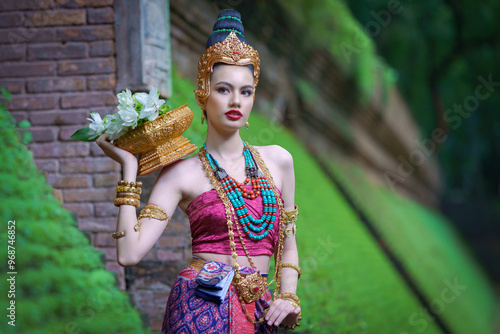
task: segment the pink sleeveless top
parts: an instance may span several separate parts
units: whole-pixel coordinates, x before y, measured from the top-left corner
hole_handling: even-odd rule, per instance
[[[203,252],[221,254],[232,254],[229,242],[227,222],[224,205],[219,198],[216,190],[212,189],[199,195],[189,205],[186,211],[190,222],[192,241],[192,253],[199,253]],[[269,234],[264,238],[260,240],[254,240],[249,238],[244,232],[240,225],[239,230],[243,235],[243,239],[248,252],[251,256],[262,255],[273,255],[279,238],[279,223],[280,213],[278,207],[276,220],[273,228]],[[249,211],[253,217],[260,217],[263,213],[263,208],[262,196],[252,200],[244,199]],[[238,235],[235,224],[239,224],[238,219],[233,219],[233,229],[237,255],[245,256],[245,253]],[[251,189],[251,185],[245,185],[246,189]],[[278,193],[281,198],[281,194],[278,189]]]

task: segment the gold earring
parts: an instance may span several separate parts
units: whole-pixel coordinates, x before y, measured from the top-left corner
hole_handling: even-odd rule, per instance
[[[203,125],[206,119],[205,113],[202,109],[201,122],[202,126]]]
[[[249,126],[249,122],[247,121],[245,124],[245,130],[248,130]]]

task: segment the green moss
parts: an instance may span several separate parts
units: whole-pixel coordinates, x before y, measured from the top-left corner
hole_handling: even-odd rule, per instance
[[[51,187],[47,183],[44,176],[34,165],[31,152],[20,142],[27,132],[16,130],[16,122],[5,108],[0,107],[0,140],[2,144],[0,151],[2,166],[0,173],[0,181],[2,188],[0,203],[0,216],[4,227],[0,235],[0,242],[7,248],[8,233],[7,227],[8,221],[15,221],[15,241],[13,245],[16,251],[15,268],[6,268],[7,262],[2,265],[3,273],[16,270],[16,327],[12,327],[4,320],[0,326],[0,332],[39,333],[140,333],[145,332],[138,313],[131,305],[126,294],[119,290],[116,279],[112,273],[106,270],[101,260],[101,254],[92,247],[71,216],[51,194]],[[0,291],[7,291],[6,279],[0,281]],[[7,300],[3,298],[2,305],[6,306]],[[24,127],[28,124],[18,124]]]

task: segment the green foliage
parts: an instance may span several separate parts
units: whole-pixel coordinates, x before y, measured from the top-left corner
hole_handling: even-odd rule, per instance
[[[72,134],[71,137],[73,139],[86,142],[95,142],[96,138],[94,134],[93,136],[91,132],[92,130],[88,127],[84,128],[79,129]]]
[[[325,49],[332,55],[347,77],[352,79],[358,86],[360,101],[365,103],[371,100],[377,80],[377,73],[381,73],[382,77],[386,77],[386,72],[391,73],[391,69],[385,64],[384,60],[378,57],[375,45],[365,30],[353,16],[344,1],[340,0],[311,1],[289,0],[280,0],[279,2],[283,8],[302,29],[298,39],[302,44],[295,46],[302,51],[306,50]],[[384,92],[389,91],[393,84],[392,80],[381,81]]]
[[[497,64],[500,47],[500,36],[496,34],[500,13],[500,2],[492,0],[480,1],[465,0],[461,1],[401,1],[401,12],[392,16],[390,21],[374,38],[381,56],[398,71],[398,86],[421,130],[422,137],[432,139],[432,130],[443,125],[448,134],[439,151],[439,162],[444,171],[447,192],[455,194],[464,201],[485,197],[497,197],[500,177],[494,162],[500,160],[500,115],[497,111],[500,100],[497,83],[500,79],[500,68]],[[376,21],[375,15],[387,9],[388,2],[384,0],[363,0],[359,1],[345,1],[362,26]],[[479,104],[471,109],[470,113],[463,107],[466,102],[478,98],[476,89],[481,83],[479,76],[487,81],[490,76],[495,84],[492,92],[482,88],[479,94],[487,94],[486,98],[478,100]],[[461,107],[468,116],[462,116],[456,112],[455,106]],[[445,114],[443,124],[438,124],[437,120]],[[436,110],[436,104],[440,105],[442,110]]]
[[[15,121],[3,105],[0,109],[0,140],[2,144],[0,151],[2,166],[0,173],[0,181],[2,188],[0,203],[0,215],[2,224],[7,227],[8,221],[15,221],[15,239],[12,243],[16,250],[15,269],[8,270],[5,259],[2,269],[4,273],[8,271],[17,271],[15,288],[16,314],[16,327],[11,327],[4,318],[0,327],[0,332],[33,333],[144,333],[139,315],[130,304],[127,295],[119,290],[115,276],[106,270],[101,258],[102,254],[96,251],[85,236],[78,228],[70,213],[61,206],[51,193],[52,189],[47,183],[42,173],[35,167],[31,153],[20,142],[21,136]],[[3,228],[0,237],[0,242],[7,248],[7,228]],[[6,280],[0,282],[1,291],[7,291]],[[6,308],[6,299],[2,299],[2,305]],[[20,123],[22,127],[28,125]]]

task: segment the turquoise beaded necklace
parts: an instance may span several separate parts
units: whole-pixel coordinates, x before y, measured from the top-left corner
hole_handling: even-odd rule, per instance
[[[260,240],[267,236],[273,228],[276,218],[277,204],[275,195],[267,179],[259,169],[251,152],[244,141],[244,148],[243,153],[245,160],[245,170],[247,177],[244,183],[240,183],[230,176],[227,173],[219,164],[215,158],[207,151],[206,142],[204,145],[205,154],[217,180],[220,182],[235,210],[240,225],[249,238],[256,240]],[[254,199],[262,195],[263,207],[263,215],[257,219],[252,216],[247,207],[244,198]],[[252,191],[247,191],[242,185],[252,183]]]

